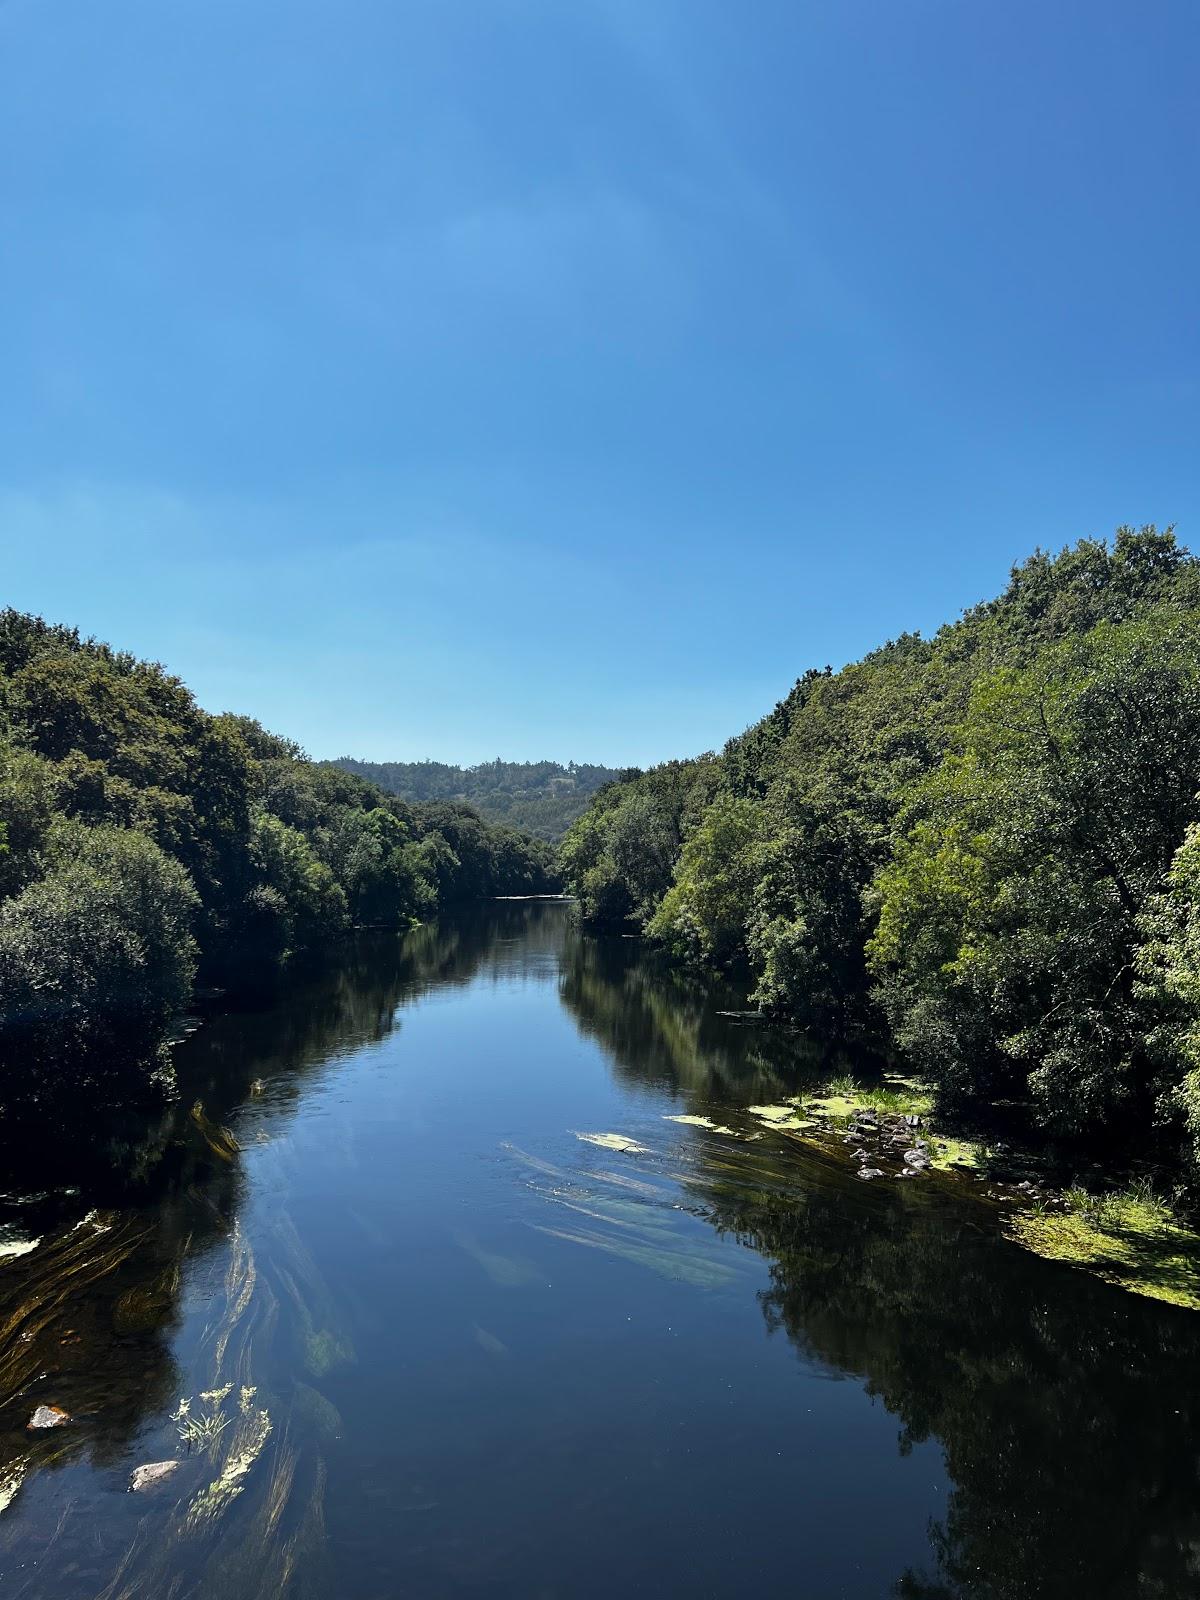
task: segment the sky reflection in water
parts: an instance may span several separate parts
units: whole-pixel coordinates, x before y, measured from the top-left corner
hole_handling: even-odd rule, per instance
[[[593,1597],[617,1593],[733,1597],[766,1583],[809,1596],[1188,1596],[1200,1577],[1196,1317],[1109,1288],[1008,1247],[951,1188],[855,1184],[838,1162],[770,1135],[745,1140],[666,1120],[690,1113],[748,1133],[742,1108],[786,1094],[812,1065],[789,1036],[740,1028],[716,1014],[732,1000],[665,971],[633,941],[581,938],[561,905],[506,905],[407,937],[365,938],[319,976],[295,981],[264,1009],[215,1015],[179,1049],[180,1105],[152,1122],[89,1131],[40,1197],[23,1173],[0,1214],[4,1238],[42,1241],[0,1269],[0,1579],[6,1597],[258,1596]],[[155,1490],[128,1492],[131,1470],[164,1459],[179,1463]],[[35,1404],[63,1405],[73,1421],[40,1435],[24,1427]],[[632,1153],[578,1137],[612,1132],[642,1148]]]

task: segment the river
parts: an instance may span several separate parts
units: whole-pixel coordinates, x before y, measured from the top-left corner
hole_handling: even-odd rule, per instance
[[[371,935],[255,1009],[214,1009],[175,1051],[179,1102],[152,1118],[61,1133],[62,1165],[44,1192],[21,1180],[0,1207],[0,1594],[56,1600],[310,1595],[316,1600],[599,1600],[626,1593],[721,1600],[762,1590],[812,1597],[1184,1597],[1200,1587],[1200,1323],[1194,1313],[1138,1299],[1006,1243],[976,1198],[949,1178],[864,1186],[839,1158],[761,1129],[744,1108],[788,1094],[817,1069],[802,1040],[719,1015],[742,1000],[669,972],[633,940],[582,936],[565,904],[500,904],[405,936]],[[70,1421],[29,1432],[35,1407],[61,1407]],[[160,1482],[131,1493],[134,1469],[165,1461]],[[705,1115],[731,1134],[668,1120]]]

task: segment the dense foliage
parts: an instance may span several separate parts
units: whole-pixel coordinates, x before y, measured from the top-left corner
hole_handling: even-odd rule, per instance
[[[588,805],[596,791],[619,776],[618,771],[603,766],[579,763],[490,761],[466,768],[430,760],[415,762],[371,762],[343,756],[335,764],[410,802],[453,801],[468,803],[488,819],[516,827],[548,841],[557,841]]]
[[[900,1053],[936,1085],[944,1102],[972,1106],[1001,1098],[1026,1104],[1039,1124],[1070,1136],[1185,1122],[1200,1142],[1200,566],[1168,532],[1149,527],[1032,558],[1014,571],[1005,593],[927,639],[906,635],[839,672],[809,672],[768,716],[715,755],[638,774],[603,789],[563,842],[563,866],[589,920],[637,924],[684,959],[749,969],[759,1005],[835,1042],[860,1041]]]
[[[543,890],[553,885],[549,846],[484,820],[461,804],[413,806],[334,766],[310,762],[298,747],[245,718],[204,713],[181,682],[159,667],[12,610],[0,613],[0,1047],[7,1065],[33,1079],[112,1050],[152,1049],[197,976],[224,984],[255,982],[292,956],[356,925],[409,926],[445,902]]]

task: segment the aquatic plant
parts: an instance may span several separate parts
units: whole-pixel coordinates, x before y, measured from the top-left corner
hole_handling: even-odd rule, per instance
[[[186,1523],[190,1527],[218,1516],[234,1498],[242,1492],[245,1479],[260,1455],[272,1430],[271,1419],[266,1409],[260,1409],[243,1418],[231,1443],[225,1462],[219,1475],[193,1499],[188,1509]]]
[[[920,1117],[929,1116],[934,1104],[932,1092],[920,1080],[890,1072],[877,1082],[863,1083],[847,1072],[830,1079],[821,1095],[808,1102],[814,1109],[820,1107],[828,1116],[849,1115],[855,1110],[870,1109],[882,1115],[914,1115]]]
[[[724,1136],[737,1137],[736,1130],[716,1123],[706,1116],[695,1114],[664,1115],[664,1120],[684,1125],[700,1127]]]
[[[647,1154],[646,1147],[635,1140],[622,1134],[610,1132],[591,1133],[580,1132],[575,1135],[581,1141],[606,1149],[626,1154]]]
[[[1069,1263],[1133,1293],[1200,1310],[1200,1234],[1179,1220],[1165,1199],[1156,1193],[1149,1181],[1142,1178],[1121,1190],[1098,1196],[1078,1186],[1064,1191],[1065,1211],[1053,1212],[1044,1207],[1018,1212],[1007,1220],[1007,1233],[1016,1243],[1046,1258]]]
[[[30,1456],[23,1455],[8,1464],[0,1476],[0,1513],[10,1506],[21,1486],[30,1465]]]
[[[180,1420],[177,1429],[179,1437],[189,1450],[213,1450],[230,1421],[228,1416],[217,1409],[197,1416],[187,1415]]]
[[[189,1115],[191,1122],[200,1133],[211,1152],[224,1162],[231,1162],[242,1148],[229,1128],[213,1123],[205,1113],[203,1103],[198,1099],[194,1104]]]

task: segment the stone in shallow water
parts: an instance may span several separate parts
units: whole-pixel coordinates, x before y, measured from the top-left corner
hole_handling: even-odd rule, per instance
[[[130,1483],[130,1491],[137,1492],[158,1487],[175,1472],[179,1465],[178,1460],[165,1460],[141,1465],[132,1472]]]
[[[51,1405],[40,1405],[34,1411],[27,1425],[28,1430],[42,1430],[58,1427],[70,1421],[70,1416],[68,1412],[60,1407]]]

